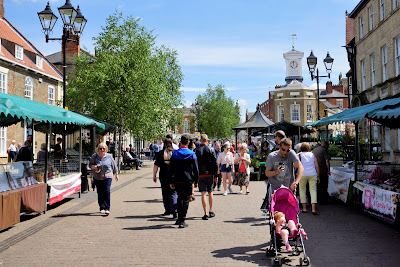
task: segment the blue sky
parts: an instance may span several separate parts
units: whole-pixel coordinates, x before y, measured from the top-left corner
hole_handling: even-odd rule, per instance
[[[208,84],[215,86],[222,83],[227,89],[227,94],[240,103],[243,120],[246,108],[251,112],[255,110],[257,103],[261,103],[268,98],[268,92],[278,85],[285,84],[285,62],[282,55],[291,49],[292,41],[289,36],[296,33],[295,49],[304,52],[303,67],[304,84],[315,87],[315,81],[311,81],[306,62],[306,58],[312,49],[317,57],[320,73],[324,74],[323,60],[328,52],[335,59],[331,79],[333,83],[337,84],[339,72],[344,74],[349,70],[345,49],[340,46],[345,45],[345,10],[351,12],[360,0],[283,0],[279,1],[265,0],[216,0],[212,1],[170,0],[70,0],[75,7],[79,4],[82,12],[88,21],[83,33],[81,45],[93,53],[93,37],[98,35],[108,16],[116,10],[141,19],[140,23],[148,29],[153,29],[159,44],[164,44],[178,51],[178,58],[184,75],[183,88],[186,106],[195,100],[197,95],[203,93]],[[37,0],[4,0],[5,17],[45,55],[61,50],[61,44],[57,42],[45,43],[37,13],[45,8],[47,1]],[[49,0],[54,13],[59,16],[57,8],[64,4],[66,0]],[[51,37],[61,37],[62,22],[60,18]],[[328,80],[322,79],[323,84]]]

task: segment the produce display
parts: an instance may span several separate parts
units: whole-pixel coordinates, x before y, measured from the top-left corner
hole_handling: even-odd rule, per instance
[[[387,166],[383,165],[384,166],[376,166],[370,174],[368,178],[364,180],[364,182],[369,184],[378,186],[386,190],[392,191],[395,192],[400,192],[400,170],[393,170],[388,164]],[[386,169],[383,172],[382,168]]]
[[[36,180],[39,182],[44,182],[44,177],[45,167],[44,163],[35,163],[33,166],[34,175]],[[49,180],[60,177],[60,173],[59,172],[52,164],[48,164],[47,171],[48,172],[47,179]]]

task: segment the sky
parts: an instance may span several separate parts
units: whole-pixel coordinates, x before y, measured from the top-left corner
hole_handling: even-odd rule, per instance
[[[227,96],[238,102],[241,108],[241,120],[244,120],[246,109],[250,112],[254,112],[257,105],[268,99],[268,92],[274,90],[275,86],[285,84],[286,69],[283,53],[292,49],[293,42],[296,50],[304,52],[302,67],[305,85],[316,88],[316,82],[312,81],[307,67],[306,58],[312,50],[317,58],[320,75],[326,74],[323,61],[328,51],[334,59],[331,77],[332,84],[337,84],[339,73],[345,74],[349,69],[345,48],[345,12],[351,12],[360,0],[283,0],[279,1],[265,0],[204,0],[200,1],[184,0],[71,0],[73,7],[79,5],[82,13],[88,21],[81,38],[81,47],[94,54],[94,42],[92,38],[98,36],[108,16],[116,11],[141,19],[140,24],[153,31],[157,38],[158,45],[165,45],[177,51],[179,61],[184,77],[181,88],[184,93],[184,105],[189,107],[195,100],[198,95],[204,93],[209,83],[214,87],[221,83],[227,90]],[[62,49],[60,42],[52,42],[46,43],[37,14],[45,8],[47,0],[4,0],[5,17],[46,56]],[[51,9],[59,18],[50,37],[62,37],[62,23],[57,8],[65,4],[65,0],[50,0]],[[323,87],[328,79],[322,77],[319,84]],[[290,37],[296,33],[296,40]]]

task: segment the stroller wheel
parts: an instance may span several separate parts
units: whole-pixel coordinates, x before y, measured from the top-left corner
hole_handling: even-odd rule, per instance
[[[310,258],[308,257],[304,258],[305,259],[301,258],[300,259],[300,266],[308,266],[310,263]]]

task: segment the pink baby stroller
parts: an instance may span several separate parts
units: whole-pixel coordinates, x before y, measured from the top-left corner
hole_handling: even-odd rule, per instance
[[[269,218],[270,225],[271,243],[268,249],[267,247],[267,256],[271,257],[271,264],[272,266],[276,264],[280,266],[282,265],[284,258],[279,258],[277,253],[281,251],[281,246],[283,245],[281,237],[279,233],[276,233],[275,229],[276,227],[273,215],[275,211],[279,211],[284,213],[287,221],[293,220],[296,226],[298,231],[289,236],[289,241],[292,246],[294,242],[294,248],[291,254],[294,255],[299,255],[302,251],[304,256],[300,258],[300,266],[307,266],[310,264],[310,260],[305,251],[303,236],[300,233],[300,229],[302,226],[299,221],[299,204],[295,196],[290,189],[283,186],[274,192],[271,198],[270,205],[270,214]],[[300,242],[301,249],[298,247]]]

